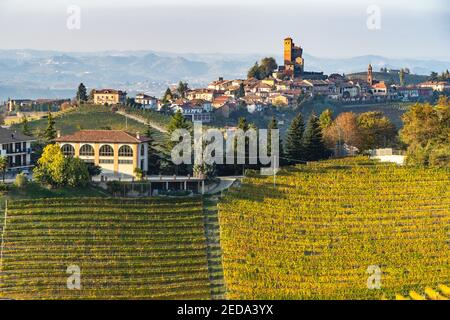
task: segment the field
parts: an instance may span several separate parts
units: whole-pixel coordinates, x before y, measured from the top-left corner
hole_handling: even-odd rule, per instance
[[[0,272],[0,298],[17,299],[205,299],[211,298],[211,288],[209,279],[203,210],[201,198],[179,199],[175,200],[158,198],[150,199],[70,198],[11,200],[8,204],[5,235],[3,263]],[[80,271],[80,289],[69,289],[68,282],[73,286],[77,282],[70,278],[77,267]]]
[[[139,131],[142,135],[147,130],[147,126],[131,119],[126,120],[124,116],[111,112],[109,107],[86,105],[76,109],[73,109],[68,112],[59,113],[55,115],[56,125],[55,123],[56,130],[60,130],[61,134],[70,134],[83,129],[100,129],[125,130],[134,133]],[[39,131],[44,130],[47,125],[47,118],[41,118],[41,119],[29,122],[29,126],[34,135],[38,135]],[[155,140],[162,141],[165,139],[165,135],[157,131],[153,130]],[[20,124],[16,124],[11,127],[20,129]]]
[[[308,164],[284,170],[279,173],[274,186],[272,177],[262,177],[255,174],[245,179],[241,187],[230,190],[219,204],[219,215],[225,283],[229,299],[367,299],[394,298],[397,293],[407,295],[411,289],[421,293],[427,287],[437,288],[450,282],[450,251],[449,245],[450,207],[450,169],[408,168],[376,163],[362,158],[351,160],[345,159]]]

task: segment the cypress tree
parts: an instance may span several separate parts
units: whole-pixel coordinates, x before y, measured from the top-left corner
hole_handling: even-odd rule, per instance
[[[81,84],[79,85],[76,97],[76,100],[79,102],[86,102],[88,99],[87,92],[86,88],[83,83],[79,83]]]
[[[51,142],[52,141],[56,138],[57,134],[55,127],[55,121],[53,117],[51,112],[48,112],[47,127],[44,132],[44,137],[47,142]]]
[[[319,119],[315,114],[312,114],[308,121],[308,122],[303,138],[303,143],[305,154],[306,160],[311,161],[315,161],[326,158],[330,156],[330,151],[326,147],[323,140],[322,132]]]
[[[291,124],[288,130],[286,138],[285,153],[288,163],[293,164],[297,163],[300,161],[305,160],[305,155],[303,143],[304,127],[304,122],[302,114],[298,113],[291,123]]]

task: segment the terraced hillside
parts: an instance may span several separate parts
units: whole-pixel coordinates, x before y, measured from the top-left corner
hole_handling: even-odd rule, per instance
[[[2,265],[0,271],[0,297],[15,299],[141,299],[208,299],[212,296],[208,271],[203,209],[201,198],[136,200],[88,198],[61,199],[24,200],[10,201],[8,205]],[[80,273],[80,289],[76,289],[74,276],[78,266]]]
[[[421,292],[426,287],[436,288],[450,282],[450,169],[409,168],[375,163],[362,158],[312,163],[285,170],[279,173],[274,187],[273,178],[256,175],[246,178],[242,187],[230,190],[219,205],[219,214],[225,283],[229,298],[263,299],[369,299],[394,298],[397,293],[407,295],[411,291]]]

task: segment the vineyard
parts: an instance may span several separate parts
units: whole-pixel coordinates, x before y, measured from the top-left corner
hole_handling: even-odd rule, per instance
[[[407,295],[411,292],[420,292],[425,288],[436,288],[450,282],[450,252],[449,248],[450,206],[450,169],[411,168],[373,162],[363,158],[318,162],[283,170],[274,178],[250,174],[239,188],[231,189],[219,204],[219,214],[225,283],[227,290],[227,298],[236,299],[372,299],[393,298],[397,295]]]
[[[205,233],[201,198],[174,199],[145,199],[57,198],[36,200],[15,200],[8,203],[2,265],[0,271],[0,298],[15,299],[210,299],[210,284],[208,274]],[[74,286],[75,282],[79,273],[79,287]]]

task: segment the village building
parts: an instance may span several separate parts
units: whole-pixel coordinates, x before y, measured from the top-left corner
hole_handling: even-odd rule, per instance
[[[94,104],[97,105],[111,105],[124,104],[126,103],[126,99],[127,93],[123,91],[119,90],[109,89],[102,89],[100,90],[94,90],[93,92]]]
[[[225,92],[213,89],[209,89],[203,88],[204,89],[200,89],[192,90],[188,91],[186,96],[188,100],[193,100],[197,99],[204,100],[212,102],[216,96],[223,94]]]
[[[4,128],[0,127],[0,155],[6,157],[8,161],[8,171],[17,172],[29,169],[32,165],[31,160],[32,148],[31,144],[37,140],[32,137],[23,134],[19,132]]]
[[[428,81],[426,82],[420,83],[418,86],[421,88],[430,88],[434,91],[442,92],[446,91],[450,91],[450,83],[443,81]]]
[[[141,105],[143,109],[151,109],[153,110],[157,109],[158,103],[158,99],[155,97],[147,95],[143,93],[140,93],[136,95],[135,100],[136,103]]]
[[[138,133],[134,134],[125,131],[117,130],[82,130],[72,134],[63,136],[58,135],[55,141],[61,148],[65,157],[78,157],[87,163],[91,163],[100,166],[102,170],[101,177],[106,179],[113,178],[119,178],[128,179],[136,176],[136,169],[141,169],[145,174],[148,170],[148,157],[149,149],[148,144],[149,138],[142,136]]]

